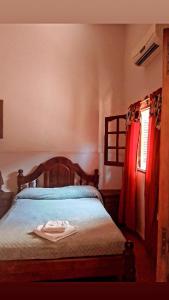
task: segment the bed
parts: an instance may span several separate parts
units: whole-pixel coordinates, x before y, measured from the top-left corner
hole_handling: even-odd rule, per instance
[[[9,211],[3,217],[0,221],[0,282],[8,282],[17,281],[21,282],[44,281],[83,280],[94,278],[112,278],[117,281],[135,281],[135,260],[133,248],[133,242],[126,240],[121,232],[104,208],[101,196],[98,190],[98,181],[99,179],[98,170],[95,170],[93,174],[87,174],[79,165],[64,157],[55,157],[39,165],[33,172],[26,176],[23,175],[23,170],[19,170],[17,179],[18,187],[18,192]],[[69,236],[54,243],[38,236],[33,233],[33,229],[38,225],[46,222],[51,219],[67,220],[77,228],[76,233]]]

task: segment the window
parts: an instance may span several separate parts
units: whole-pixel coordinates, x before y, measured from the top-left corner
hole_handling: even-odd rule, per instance
[[[124,164],[125,151],[126,141],[126,115],[119,115],[115,116],[107,117],[105,119],[105,133],[104,154],[104,165],[123,166]]]
[[[138,164],[138,168],[142,170],[142,171],[146,171],[146,167],[148,142],[148,136],[149,118],[149,114],[150,110],[151,109],[147,108],[141,111],[141,125],[140,140],[139,147]]]

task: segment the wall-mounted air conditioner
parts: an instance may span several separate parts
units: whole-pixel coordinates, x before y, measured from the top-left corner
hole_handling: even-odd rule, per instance
[[[169,27],[169,24],[166,25],[162,24],[154,24],[153,26],[152,24],[148,31],[140,42],[137,46],[132,53],[132,59],[135,65],[140,66],[146,65],[147,64],[151,62],[154,57],[160,53],[162,47],[162,43],[163,29]]]

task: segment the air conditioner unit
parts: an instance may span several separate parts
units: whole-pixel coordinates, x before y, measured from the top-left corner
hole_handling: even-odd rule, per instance
[[[160,53],[162,47],[162,43],[163,29],[169,27],[169,24],[166,25],[154,24],[155,25],[151,25],[151,26],[146,34],[138,45],[132,53],[132,59],[135,65],[140,66],[146,65],[147,64],[151,62],[154,57]]]

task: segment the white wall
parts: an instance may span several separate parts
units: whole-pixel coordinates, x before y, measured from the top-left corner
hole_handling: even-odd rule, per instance
[[[126,110],[130,104],[142,99],[147,95],[161,87],[162,87],[162,53],[155,57],[151,63],[144,67],[137,67],[132,63],[131,54],[133,50],[137,45],[140,41],[151,25],[147,24],[134,24],[132,25],[127,25],[125,28],[125,51],[124,64],[125,68],[124,79],[124,101],[124,110]],[[145,221],[145,213],[144,211],[145,207],[144,196],[144,192],[145,174],[140,172],[138,173],[137,180],[137,230],[140,235],[144,238]]]
[[[23,168],[26,173],[39,163],[55,155],[64,155],[79,163],[88,172],[99,166],[101,175],[100,182],[104,185],[103,172],[103,164],[99,164],[99,160],[102,156],[103,146],[103,120],[105,115],[117,112],[122,102],[122,84],[123,80],[122,63],[124,32],[124,25],[88,25],[60,24],[26,25],[9,24],[0,26],[0,64],[1,68],[0,79],[0,98],[4,100],[4,138],[0,140],[0,166],[6,185],[4,189],[16,190],[16,173],[19,168]],[[115,182],[109,176],[109,184],[120,184],[120,173]]]

